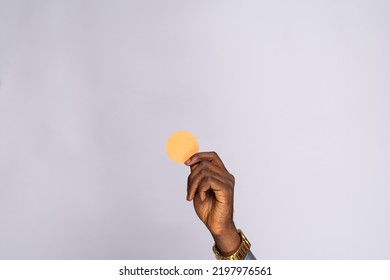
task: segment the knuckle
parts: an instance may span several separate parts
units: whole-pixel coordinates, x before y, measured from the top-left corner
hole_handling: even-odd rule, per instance
[[[227,185],[227,190],[228,188],[231,192],[234,188],[234,184],[231,182],[229,182],[225,185]]]
[[[209,183],[214,179],[210,176],[205,176],[205,181]]]
[[[234,175],[230,174],[229,173],[230,177],[231,182],[232,180],[233,186],[235,183],[235,179]]]
[[[199,174],[203,176],[204,175],[208,173],[208,170],[206,168],[202,167],[199,172]]]
[[[210,176],[206,176],[204,179],[203,184],[206,188],[207,185],[207,187],[211,185],[213,182],[213,178]]]

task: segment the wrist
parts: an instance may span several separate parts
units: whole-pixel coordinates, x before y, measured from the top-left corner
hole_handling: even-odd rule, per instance
[[[233,224],[227,228],[220,233],[218,234],[212,234],[215,242],[215,245],[222,256],[229,256],[236,252],[237,250],[240,246],[241,242],[241,238],[234,224]]]
[[[228,255],[225,253],[223,253],[218,249],[216,243],[212,248],[215,255],[216,259],[221,260],[242,260],[246,259],[246,257],[251,247],[251,244],[241,230],[236,231],[238,232],[241,241],[239,246],[237,250],[234,252]]]

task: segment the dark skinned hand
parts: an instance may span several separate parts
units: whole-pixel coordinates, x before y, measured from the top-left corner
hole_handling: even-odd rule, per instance
[[[233,175],[228,172],[218,155],[214,152],[201,152],[195,154],[184,163],[191,168],[191,172],[188,178],[187,195],[187,200],[192,201],[196,212],[201,221],[206,225],[213,237],[217,247],[221,254],[225,256],[232,255],[240,246],[241,240],[233,221],[233,209],[234,187],[235,180]]]

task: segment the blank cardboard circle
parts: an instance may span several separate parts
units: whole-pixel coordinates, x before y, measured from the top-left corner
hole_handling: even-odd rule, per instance
[[[198,152],[199,148],[198,142],[195,137],[191,133],[184,131],[179,131],[172,134],[168,139],[166,145],[166,151],[170,159],[174,161],[179,163],[183,163],[194,154]]]

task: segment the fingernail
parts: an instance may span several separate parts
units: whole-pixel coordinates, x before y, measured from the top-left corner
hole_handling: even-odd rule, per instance
[[[191,161],[191,159],[192,158],[188,159],[185,163],[187,166]]]

